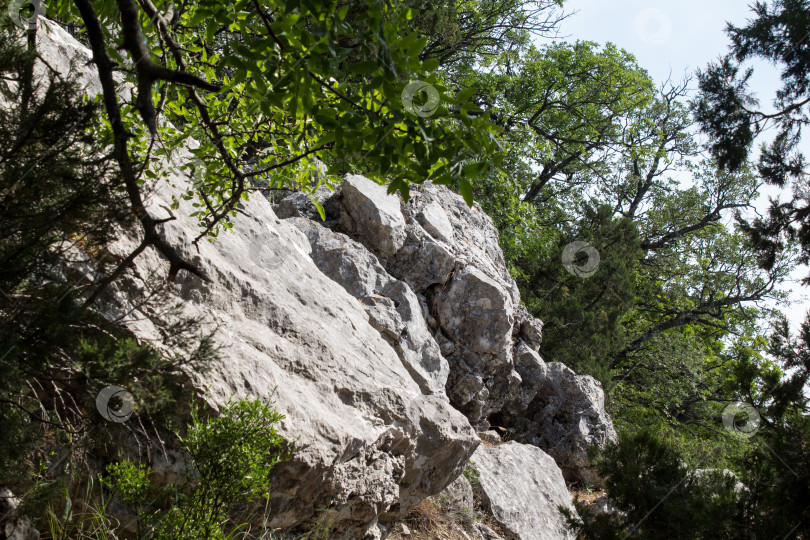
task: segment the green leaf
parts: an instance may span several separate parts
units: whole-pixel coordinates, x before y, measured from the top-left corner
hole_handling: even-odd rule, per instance
[[[429,59],[422,62],[422,66],[423,70],[430,72],[435,71],[439,66],[439,60],[434,58]]]
[[[457,102],[462,103],[466,101],[475,94],[476,88],[472,87],[468,87],[460,91],[456,96]]]
[[[472,206],[474,202],[473,195],[472,187],[470,183],[465,176],[460,179],[459,190],[461,194],[468,206]]]
[[[363,74],[367,74],[375,72],[379,67],[377,61],[367,60],[356,63],[349,67],[347,71],[351,73]]]
[[[318,212],[320,217],[321,217],[322,221],[326,221],[326,217],[325,212],[321,204],[321,203],[314,199],[312,201]]]

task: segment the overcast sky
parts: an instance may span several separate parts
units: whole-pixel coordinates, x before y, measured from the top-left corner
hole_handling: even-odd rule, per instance
[[[724,31],[727,22],[742,26],[752,15],[747,0],[682,0],[678,2],[654,0],[566,0],[565,11],[573,14],[561,24],[560,37],[570,41],[581,39],[600,43],[611,42],[634,54],[640,66],[648,71],[658,84],[670,76],[677,81],[728,52],[728,39]],[[777,70],[768,64],[759,62],[751,65],[756,69],[751,87],[761,99],[763,108],[768,108],[771,97],[780,85]],[[788,283],[785,288],[793,291],[794,305],[785,309],[795,329],[810,306],[807,289],[796,283]],[[779,190],[768,188],[757,203],[759,209],[767,208],[767,195],[779,195]],[[808,274],[808,268],[800,267],[793,273],[796,280]]]

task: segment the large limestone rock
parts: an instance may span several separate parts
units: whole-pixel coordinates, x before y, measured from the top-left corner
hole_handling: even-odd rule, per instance
[[[434,300],[442,332],[455,344],[455,350],[451,356],[454,368],[448,391],[450,397],[459,408],[466,413],[471,422],[488,427],[486,419],[493,412],[497,412],[508,398],[520,385],[522,379],[514,369],[512,354],[512,329],[514,322],[512,299],[495,281],[473,265],[457,270],[450,284]]]
[[[288,220],[279,220],[267,200],[257,196],[241,205],[232,233],[221,234],[215,242],[192,242],[199,232],[196,220],[186,217],[197,209],[181,197],[190,179],[174,175],[150,188],[146,206],[158,218],[165,218],[175,196],[181,202],[174,219],[161,225],[166,239],[211,277],[210,283],[181,272],[176,284],[165,285],[168,264],[153,250],[146,250],[104,300],[103,313],[126,324],[137,337],[160,344],[167,315],[161,307],[138,302],[156,289],[165,289],[164,305],[180,304],[181,316],[203,320],[204,330],[216,330],[223,360],[204,373],[188,372],[188,377],[214,410],[233,397],[251,396],[273,402],[285,416],[280,433],[297,446],[292,460],[276,468],[270,500],[271,528],[294,528],[315,520],[332,525],[340,538],[374,538],[382,536],[418,502],[443,490],[459,473],[480,442],[470,422],[483,432],[493,421],[516,437],[548,450],[567,471],[581,475],[585,448],[614,436],[598,385],[558,365],[546,364],[539,355],[542,325],[521,307],[517,286],[509,276],[492,221],[477,204],[470,209],[459,196],[442,186],[415,186],[408,203],[362,176],[348,175],[336,194],[324,189],[317,194],[329,216],[322,224],[307,201],[292,193],[276,206]],[[538,488],[551,499],[559,471],[540,449],[508,443],[478,454],[477,459],[491,471],[500,466],[515,479],[510,502],[525,500],[524,491]],[[89,94],[99,89],[88,63],[91,54],[56,25],[48,24],[50,31],[39,36],[42,55],[61,70],[82,69],[82,80]],[[122,257],[138,245],[139,231],[126,232],[112,251]],[[193,159],[188,150],[179,148],[163,171]],[[512,471],[523,467],[533,472],[519,482]],[[488,496],[494,508],[500,508],[501,493]],[[505,502],[501,514],[509,518]]]
[[[212,409],[219,409],[229,398],[247,396],[272,401],[285,417],[279,432],[296,447],[291,460],[275,468],[270,498],[271,528],[300,526],[316,518],[332,525],[340,538],[378,538],[425,497],[438,493],[459,474],[479,442],[467,419],[440,395],[426,395],[396,350],[370,322],[364,304],[322,272],[314,261],[309,239],[291,223],[278,221],[269,202],[258,196],[243,204],[233,223],[235,232],[220,235],[215,242],[191,242],[200,233],[191,202],[180,197],[190,183],[186,177],[172,176],[152,188],[146,206],[157,218],[166,217],[174,196],[181,202],[174,219],[162,225],[165,238],[212,279],[207,283],[183,271],[165,292],[164,305],[180,304],[183,317],[202,319],[204,331],[218,329],[216,337],[222,359],[207,372],[187,374]],[[164,287],[169,265],[151,248],[139,256],[123,281],[105,299],[105,314],[122,319],[137,337],[161,344],[161,327],[170,315],[155,313],[164,306],[135,303],[145,292]],[[54,65],[69,69],[68,60],[76,54],[87,59],[88,51],[53,24],[49,33],[41,35],[41,48],[56,47],[49,36],[55,36],[61,56],[53,57]],[[387,235],[394,250],[405,221],[395,219],[399,203],[364,202],[386,225],[372,232]],[[411,302],[396,313],[406,327],[413,327],[421,309],[418,302],[393,284],[381,291],[387,298]],[[138,243],[140,231],[126,232],[111,251],[120,256],[130,252]],[[425,375],[441,380],[442,365],[438,353]],[[180,147],[174,153],[175,166],[193,157]],[[356,198],[379,196],[375,190],[357,191]],[[421,336],[430,345],[426,331]]]
[[[467,518],[471,521],[473,516],[474,504],[474,497],[472,487],[468,479],[464,475],[460,475],[444,489],[441,493],[434,497],[439,504],[447,511]]]
[[[342,191],[346,212],[341,217],[341,223],[345,228],[366,239],[365,244],[375,246],[375,252],[385,259],[392,256],[403,246],[405,239],[405,222],[397,198],[388,196],[386,188],[366,178],[356,175],[347,175],[343,185]]]
[[[429,184],[414,187],[408,204],[397,195],[387,195],[382,187],[355,175],[347,175],[339,192],[339,230],[346,233],[380,256],[386,272],[408,284],[428,311],[428,323],[450,367],[446,388],[448,397],[479,429],[487,429],[489,415],[500,410],[522,382],[514,368],[512,356],[513,342],[528,314],[519,310],[519,293],[506,268],[498,242],[498,234],[489,217],[476,205],[471,208],[457,195],[445,188]],[[372,231],[394,231],[396,241],[393,245],[386,234],[371,234],[358,227],[358,223],[373,223]],[[400,223],[404,224],[404,236],[400,235]]]
[[[592,445],[602,446],[616,434],[604,409],[604,394],[592,378],[580,377],[558,365],[550,370],[538,353],[542,340],[542,324],[521,306],[516,284],[509,275],[498,242],[498,234],[490,218],[476,205],[468,207],[461,197],[442,186],[415,186],[408,203],[361,176],[348,175],[333,197],[320,200],[328,210],[327,222],[299,219],[290,220],[308,235],[316,264],[354,296],[363,301],[372,322],[394,346],[423,390],[435,392],[438,381],[446,380],[446,394],[481,433],[493,424],[508,431],[511,438],[540,446],[556,459],[569,479],[598,484],[599,480],[588,467],[587,448]],[[414,305],[413,295],[406,290],[399,301],[386,291],[394,280],[399,291],[406,284],[425,312],[425,321],[439,348],[440,362],[430,360],[437,352],[421,328],[408,329],[400,307]],[[293,203],[304,206],[293,215],[312,215],[313,209],[290,195],[277,204],[280,212]],[[392,244],[387,234],[395,230],[396,243]],[[372,232],[363,231],[359,224],[366,223]],[[445,376],[445,361],[450,373]]]
[[[33,527],[27,517],[19,515],[18,508],[19,504],[19,500],[13,495],[11,491],[4,487],[0,487],[0,539],[7,540],[40,540],[40,534],[38,530]]]
[[[376,537],[422,499],[441,490],[456,475],[478,443],[469,422],[441,396],[426,395],[393,345],[370,323],[364,304],[325,275],[314,262],[308,238],[290,223],[278,222],[266,201],[256,198],[247,203],[233,225],[237,233],[221,236],[215,244],[201,243],[199,255],[189,241],[197,231],[193,222],[182,217],[190,208],[180,208],[177,220],[165,224],[164,235],[213,278],[209,284],[187,274],[181,275],[172,295],[183,302],[184,315],[202,318],[221,329],[216,340],[224,347],[223,360],[207,374],[191,374],[211,405],[218,408],[232,395],[257,397],[273,402],[285,416],[280,433],[297,446],[292,460],[276,469],[271,496],[271,527],[295,527],[316,516],[331,523],[346,538]],[[127,290],[145,289],[149,281],[166,276],[167,264],[151,251],[137,259],[135,275]],[[161,184],[148,202],[151,210],[159,214],[162,205],[169,206],[174,189]],[[149,325],[149,313],[134,313],[143,317],[130,325],[141,338],[158,337],[159,331]],[[419,381],[428,389],[432,372],[442,373],[441,364]]]
[[[553,459],[537,447],[514,442],[488,447],[480,446],[471,459],[478,473],[477,492],[484,507],[504,530],[518,540],[557,540],[573,538],[565,526],[565,521],[557,506],[562,506],[573,510],[571,499],[561,472]]]

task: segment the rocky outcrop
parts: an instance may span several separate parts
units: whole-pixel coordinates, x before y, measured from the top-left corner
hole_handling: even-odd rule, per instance
[[[291,460],[274,469],[274,481],[270,496],[271,528],[305,527],[309,520],[324,519],[346,538],[377,538],[425,497],[436,494],[457,477],[480,441],[466,419],[440,395],[426,395],[395,349],[369,321],[366,306],[323,273],[314,262],[309,239],[291,223],[278,220],[268,201],[257,196],[245,203],[234,220],[235,234],[222,234],[216,242],[191,243],[198,231],[191,204],[180,196],[189,182],[181,175],[155,185],[146,204],[154,215],[163,217],[175,196],[181,201],[174,220],[163,224],[163,234],[184,256],[198,264],[211,279],[209,283],[183,272],[166,293],[165,305],[180,305],[182,317],[202,319],[206,331],[215,329],[222,360],[205,373],[188,373],[211,408],[218,409],[231,397],[249,396],[272,402],[286,417],[280,425],[280,434],[297,446]],[[163,286],[169,265],[151,248],[138,257],[127,277],[120,282],[104,310],[110,317],[122,319],[138,338],[160,343],[161,332],[151,307],[135,305],[131,300]],[[138,243],[138,233],[124,237],[110,250],[119,256],[130,252]],[[193,158],[185,149],[176,149],[176,165]],[[50,34],[69,41],[60,28],[54,26]],[[441,358],[437,354],[438,371],[437,380],[442,378]],[[418,302],[408,307],[417,315],[421,310]]]
[[[474,499],[472,487],[466,476],[460,475],[439,494],[435,498],[442,507],[449,512],[472,518],[474,503]]]
[[[600,480],[589,467],[587,451],[591,445],[602,446],[617,436],[605,411],[603,391],[592,377],[578,375],[561,364],[544,362],[538,351],[542,342],[542,323],[531,316],[521,304],[517,287],[507,271],[494,225],[477,205],[469,209],[460,197],[445,188],[427,183],[414,189],[407,204],[397,195],[388,195],[384,188],[361,176],[348,175],[332,197],[319,198],[328,209],[327,223],[300,218],[290,220],[308,236],[317,266],[365,304],[372,323],[393,344],[424,391],[436,394],[438,382],[445,380],[445,393],[481,433],[494,424],[508,432],[510,438],[542,447],[558,461],[568,479],[598,485]],[[421,322],[406,330],[415,298],[423,308],[429,339]],[[313,214],[292,194],[277,205],[286,209],[292,199],[299,205],[298,217]],[[429,361],[437,354],[433,343],[437,343],[442,362]],[[389,293],[395,287],[401,300]],[[450,373],[445,373],[444,358]]]
[[[449,366],[428,328],[420,302],[413,291],[404,283],[387,274],[376,257],[361,245],[342,234],[336,233],[309,220],[297,218],[288,221],[307,235],[312,250],[311,256],[318,268],[361,302],[369,316],[369,322],[394,348],[408,371],[424,393],[445,397],[444,388],[449,370]]]
[[[197,224],[183,217],[192,210],[181,206],[178,219],[163,227],[167,238],[200,264],[212,280],[209,284],[189,275],[182,276],[171,295],[182,303],[184,316],[202,318],[218,328],[217,340],[223,347],[223,360],[206,374],[191,374],[211,406],[217,409],[231,396],[251,396],[273,401],[286,418],[281,425],[281,435],[297,444],[292,460],[276,468],[270,502],[273,528],[303,526],[317,515],[349,538],[378,537],[422,499],[439,491],[455,478],[479,442],[467,420],[440,395],[426,395],[430,382],[442,379],[440,358],[434,358],[438,366],[427,366],[421,387],[397,349],[396,330],[415,324],[412,315],[392,308],[389,319],[380,314],[378,324],[369,324],[368,306],[339,286],[318,268],[308,238],[291,223],[278,221],[267,202],[257,198],[245,204],[234,224],[239,234],[222,236],[216,243],[201,243],[199,255],[188,241]],[[124,287],[131,292],[148,288],[148,282],[166,276],[166,263],[151,251],[138,258],[133,276]],[[151,327],[149,314],[136,313],[129,324],[142,339],[160,335],[157,328]],[[164,184],[153,193],[148,205],[155,212],[170,204],[174,189]],[[398,299],[395,283],[379,289]],[[121,254],[134,246],[122,241]],[[379,328],[391,330],[387,341]],[[418,313],[418,303],[407,307]]]
[[[567,532],[563,517],[557,506],[574,509],[561,472],[552,458],[537,447],[512,442],[492,447],[480,446],[471,459],[478,473],[478,482],[475,487],[485,507],[501,528],[514,537],[523,540],[556,540],[574,537]]]
[[[374,245],[378,254],[385,259],[395,254],[403,245],[405,241],[405,221],[400,209],[398,200],[388,195],[386,188],[357,175],[347,175],[342,191],[345,212],[341,214],[341,223],[345,229],[353,231],[356,236],[362,237],[367,245]]]
[[[366,178],[349,174],[334,193],[326,188],[316,193],[328,216],[324,224],[302,194],[292,193],[275,202],[281,221],[268,201],[258,195],[243,203],[233,219],[233,233],[223,233],[213,242],[192,242],[199,232],[193,201],[182,198],[190,180],[170,171],[193,158],[188,149],[177,148],[163,170],[170,176],[150,188],[146,207],[160,220],[176,199],[180,207],[161,226],[165,238],[212,279],[209,283],[183,272],[167,287],[168,264],[154,250],[146,249],[103,301],[103,313],[126,324],[136,337],[159,344],[167,315],[137,301],[153,290],[166,289],[163,304],[180,306],[178,317],[202,319],[204,331],[215,330],[222,359],[207,372],[186,374],[210,407],[216,410],[232,397],[250,396],[272,402],[285,416],[279,433],[296,444],[292,459],[274,468],[269,528],[302,528],[316,521],[329,524],[340,538],[381,538],[416,505],[458,479],[471,455],[479,470],[482,496],[502,527],[518,538],[566,538],[555,513],[558,504],[570,504],[559,468],[543,449],[575,476],[587,470],[581,456],[590,443],[602,444],[615,433],[604,411],[602,392],[595,382],[539,357],[542,325],[521,306],[517,285],[509,276],[491,219],[476,205],[470,209],[458,195],[441,186],[415,186],[407,203]],[[51,64],[67,71],[70,58],[81,58],[85,66],[90,53],[57,26],[39,39]],[[481,442],[475,430],[486,431],[492,425],[534,446],[513,442],[476,450]],[[110,252],[123,257],[138,245],[138,231],[124,234]],[[89,92],[98,91],[94,77],[83,75]]]

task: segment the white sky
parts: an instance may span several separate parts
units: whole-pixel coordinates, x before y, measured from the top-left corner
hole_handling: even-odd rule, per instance
[[[654,0],[566,0],[565,10],[568,14],[577,11],[563,22],[560,29],[560,37],[568,41],[587,40],[599,43],[611,42],[635,55],[640,66],[648,71],[656,83],[661,83],[671,75],[674,80],[678,81],[728,52],[728,39],[724,31],[727,21],[739,26],[753,15],[746,0],[682,0],[678,2]],[[765,63],[754,63],[755,73],[751,86],[761,100],[764,108],[769,108],[770,100],[780,83],[777,69]],[[807,296],[810,291],[798,283],[787,283],[783,289],[792,290],[793,305],[783,308],[796,329],[810,306]],[[779,190],[768,187],[755,205],[761,210],[767,208],[767,196],[779,196]],[[807,267],[798,267],[792,275],[797,280],[810,273]],[[697,84],[693,81],[690,86],[694,89]],[[810,148],[810,142],[803,147]]]

